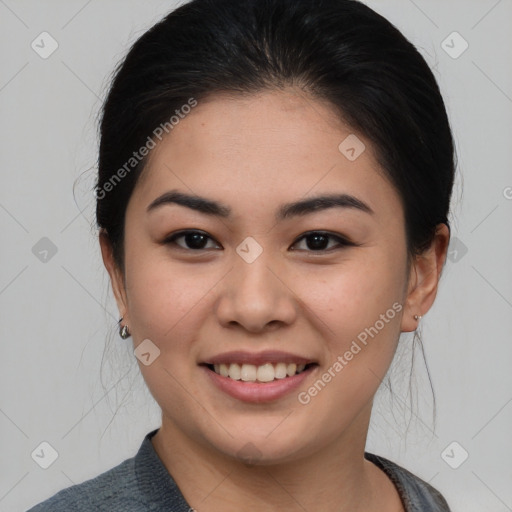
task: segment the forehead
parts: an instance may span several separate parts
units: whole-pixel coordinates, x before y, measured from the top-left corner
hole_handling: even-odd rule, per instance
[[[369,205],[375,208],[380,201],[398,201],[396,193],[378,165],[371,142],[343,123],[331,105],[294,90],[272,91],[249,95],[215,95],[199,103],[152,151],[138,186],[137,195],[147,201],[169,188],[177,188],[204,196],[221,198],[227,195],[233,200],[245,205],[276,201],[282,203],[284,196],[294,199],[314,193],[336,191],[357,195],[364,194]]]

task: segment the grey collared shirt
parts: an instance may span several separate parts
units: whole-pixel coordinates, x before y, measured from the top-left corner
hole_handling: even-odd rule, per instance
[[[48,499],[31,508],[28,512],[89,512],[93,511],[112,512],[189,512],[193,510],[186,501],[154,449],[150,440],[159,429],[156,429],[146,435],[136,455],[94,478],[67,488],[60,491]],[[375,464],[384,471],[395,485],[404,505],[406,512],[450,512],[447,502],[437,490],[405,469],[382,457],[366,452],[364,457]]]

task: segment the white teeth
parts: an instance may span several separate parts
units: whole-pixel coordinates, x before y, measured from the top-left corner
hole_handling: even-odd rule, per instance
[[[241,368],[241,380],[244,381],[248,382],[252,382],[256,381],[257,373],[257,367],[253,365],[247,364],[243,364]]]
[[[229,375],[229,370],[227,365],[225,364],[221,364],[220,367],[220,376],[221,375],[224,377],[228,377]],[[215,364],[214,367],[215,369]],[[215,370],[218,373],[217,371]]]
[[[273,381],[275,377],[275,373],[273,365],[269,363],[266,364],[258,367],[257,372],[257,380],[261,382],[268,382]]]
[[[292,376],[295,375],[297,367],[298,366],[294,363],[292,363],[287,365],[287,374],[288,376]]]
[[[288,364],[284,363],[276,363],[278,364],[267,363],[263,365],[257,366],[249,364],[242,364],[232,363],[230,364],[216,364],[212,366],[216,373],[224,377],[228,377],[234,380],[241,380],[245,382],[270,382],[276,379],[282,379],[293,376],[304,371],[306,365],[292,363]]]
[[[236,380],[240,380],[241,378],[241,369],[239,365],[235,363],[231,363],[233,364],[230,364],[228,372],[229,372],[229,377],[232,379]]]
[[[278,379],[282,379],[286,377],[287,375],[287,365],[284,363],[278,363],[275,368],[275,378]]]

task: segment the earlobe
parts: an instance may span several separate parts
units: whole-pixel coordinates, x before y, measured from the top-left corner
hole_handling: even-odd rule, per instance
[[[402,320],[401,328],[402,332],[411,332],[416,330],[420,318],[426,314],[431,307],[436,297],[442,269],[445,263],[450,235],[449,227],[444,223],[438,225],[430,247],[422,253],[415,256],[414,260],[411,265],[408,289]]]
[[[121,270],[116,263],[114,259],[111,242],[106,231],[102,229],[99,235],[99,239],[103,262],[109,275],[113,292],[116,300],[120,315],[123,319],[125,324],[128,322],[127,313],[127,303],[123,276]]]

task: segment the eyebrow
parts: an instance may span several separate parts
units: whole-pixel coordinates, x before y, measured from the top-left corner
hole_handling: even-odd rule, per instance
[[[374,214],[374,212],[366,203],[352,195],[346,194],[327,194],[313,197],[282,205],[278,210],[276,214],[276,220],[282,220],[297,216],[303,216],[315,212],[333,208],[346,208],[355,209],[370,214]],[[148,213],[164,205],[173,204],[177,204],[207,215],[225,218],[228,218],[232,212],[231,208],[217,201],[205,198],[195,195],[190,195],[176,190],[172,190],[161,195],[151,202],[147,208]]]

